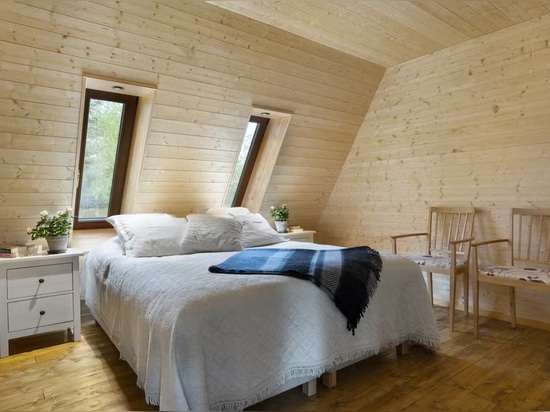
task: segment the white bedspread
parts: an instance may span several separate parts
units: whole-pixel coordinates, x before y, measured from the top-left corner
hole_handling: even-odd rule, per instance
[[[346,320],[326,294],[310,282],[285,276],[213,274],[207,271],[208,266],[222,262],[234,252],[169,256],[158,258],[128,258],[122,255],[118,239],[113,238],[87,255],[82,274],[82,282],[87,305],[138,376],[138,386],[143,388],[149,403],[159,404],[161,410],[240,410],[271,395],[288,380],[297,377],[314,377],[343,363],[376,354],[385,347],[411,341],[436,349],[439,345],[439,334],[427,290],[419,266],[403,257],[382,253],[383,270],[378,288],[354,335],[346,329]],[[284,242],[276,247],[334,248],[334,246],[294,242]]]

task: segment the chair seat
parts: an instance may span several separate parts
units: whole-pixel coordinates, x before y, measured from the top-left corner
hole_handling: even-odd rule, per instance
[[[411,256],[406,256],[412,260],[419,265],[424,266],[434,267],[442,269],[449,269],[451,265],[451,261],[450,257],[443,256],[423,255],[415,255]],[[457,270],[462,272],[465,268],[465,260],[461,258],[457,258]]]
[[[527,267],[497,266],[489,266],[480,269],[479,272],[484,275],[504,278],[509,279],[513,279],[536,283],[546,284],[550,285],[550,269],[546,269]]]

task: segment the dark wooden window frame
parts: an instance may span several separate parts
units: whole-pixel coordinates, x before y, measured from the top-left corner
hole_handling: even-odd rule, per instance
[[[85,98],[81,144],[78,168],[78,173],[79,179],[76,196],[75,208],[74,229],[84,229],[107,228],[112,226],[102,218],[88,218],[80,220],[78,216],[80,207],[81,187],[85,154],[90,101],[92,99],[111,101],[124,104],[118,142],[110,201],[107,215],[110,216],[120,214],[132,142],[133,133],[139,99],[139,97],[91,89],[87,89]]]
[[[253,139],[238,186],[237,187],[234,198],[232,203],[232,207],[241,206],[248,184],[250,180],[259,151],[269,122],[269,118],[267,118],[256,116],[251,116],[249,122],[258,123]]]

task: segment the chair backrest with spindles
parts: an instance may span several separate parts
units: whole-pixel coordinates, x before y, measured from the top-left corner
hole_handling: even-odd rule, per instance
[[[511,254],[510,259],[512,265],[519,265],[546,266],[550,265],[550,209],[525,209],[515,208],[511,210],[510,233],[511,246],[510,250]]]
[[[473,237],[473,233],[475,214],[475,207],[459,207],[455,208],[443,207],[430,207],[429,212],[427,254],[432,255],[448,255],[451,249],[449,242]],[[467,256],[469,252],[470,242],[457,244],[457,253]]]

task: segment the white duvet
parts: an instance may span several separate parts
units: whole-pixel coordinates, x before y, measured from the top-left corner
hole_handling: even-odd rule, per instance
[[[235,252],[205,253],[148,258],[129,258],[123,255],[118,238],[113,238],[87,255],[82,272],[82,285],[87,305],[138,377],[137,385],[143,388],[149,403],[159,404],[161,410],[240,410],[278,392],[293,378],[314,377],[341,364],[376,354],[384,347],[410,341],[435,349],[439,347],[439,335],[429,296],[419,267],[411,261],[395,255],[382,253],[383,269],[380,282],[368,308],[354,335],[346,329],[346,320],[327,295],[310,282],[286,276],[215,274],[208,272],[208,266],[220,263]],[[336,247],[332,246],[288,241],[271,247],[320,249]]]

